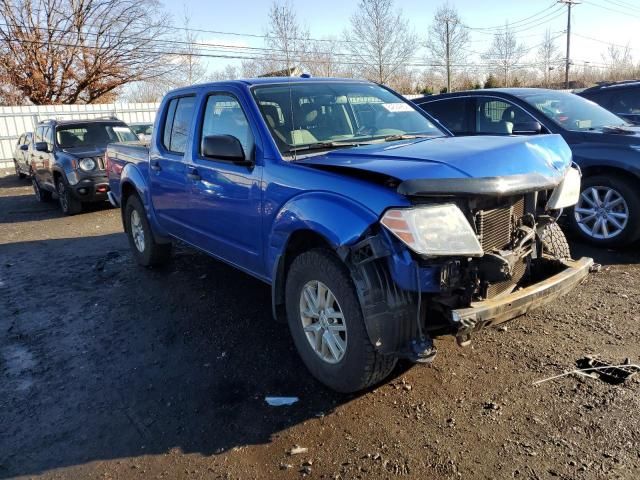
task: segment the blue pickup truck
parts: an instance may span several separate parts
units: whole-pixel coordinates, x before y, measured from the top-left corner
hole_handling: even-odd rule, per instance
[[[469,343],[473,331],[513,319],[566,293],[588,275],[592,259],[572,260],[565,237],[555,221],[562,209],[576,203],[580,187],[580,173],[572,166],[570,150],[560,136],[455,138],[437,126],[431,117],[389,89],[366,81],[304,78],[265,78],[204,84],[169,92],[160,106],[149,148],[131,143],[109,144],[105,157],[110,183],[109,200],[121,209],[124,228],[137,262],[146,267],[167,261],[174,241],[183,241],[271,285],[274,318],[287,321],[298,352],[309,371],[324,384],[343,393],[361,390],[386,378],[400,357],[430,363],[436,354],[433,338],[453,334],[462,346]]]

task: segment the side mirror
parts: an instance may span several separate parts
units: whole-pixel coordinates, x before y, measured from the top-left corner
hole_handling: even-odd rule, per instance
[[[207,158],[228,160],[238,164],[247,165],[251,165],[254,163],[246,159],[242,145],[238,139],[231,135],[211,135],[203,138],[201,147],[203,156]]]
[[[512,130],[512,135],[531,135],[540,134],[542,131],[542,127],[540,123],[536,121],[527,122],[515,123]]]
[[[47,153],[48,153],[48,144],[45,142],[36,142],[34,145],[36,151]]]
[[[28,151],[28,145],[24,144],[23,145],[19,145],[21,146],[19,147],[21,151]]]

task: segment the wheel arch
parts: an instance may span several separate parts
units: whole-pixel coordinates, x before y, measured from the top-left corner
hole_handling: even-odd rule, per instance
[[[583,177],[589,177],[597,175],[613,175],[624,178],[626,180],[630,180],[639,185],[640,185],[640,175],[637,173],[622,167],[610,165],[590,165],[581,169]]]

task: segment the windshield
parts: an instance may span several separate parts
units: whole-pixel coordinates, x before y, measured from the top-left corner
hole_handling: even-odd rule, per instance
[[[539,93],[523,96],[522,99],[537,109],[560,126],[568,130],[577,131],[584,131],[602,129],[603,127],[622,126],[628,125],[625,121],[597,104],[572,93],[552,91],[548,91],[543,93]]]
[[[69,148],[91,146],[105,146],[109,143],[117,142],[138,141],[138,137],[134,134],[128,126],[118,123],[111,124],[107,123],[88,123],[84,124],[79,124],[61,125],[56,128],[56,142],[60,148]]]
[[[347,83],[305,83],[307,82],[256,87],[253,92],[262,114],[279,149],[284,154],[307,147],[323,148],[348,146],[373,141],[385,141],[400,140],[412,135],[425,136],[444,136],[445,134],[426,118],[417,108],[380,86],[369,84]]]
[[[153,124],[135,124],[133,125],[129,125],[133,132],[137,134],[147,135],[151,135],[153,126]]]

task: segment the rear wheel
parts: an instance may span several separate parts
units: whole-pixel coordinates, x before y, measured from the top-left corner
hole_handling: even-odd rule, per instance
[[[289,270],[286,282],[286,302],[289,327],[299,355],[312,375],[325,385],[337,391],[346,393],[361,390],[384,380],[391,372],[397,362],[397,358],[379,354],[369,340],[357,295],[351,277],[343,264],[332,252],[322,249],[315,249],[296,256]]]
[[[145,209],[140,200],[137,196],[133,195],[127,201],[125,208],[125,226],[131,249],[136,260],[139,264],[146,267],[159,265],[167,262],[170,257],[171,251],[171,243],[159,243],[155,241],[148,221],[146,217]]]
[[[82,212],[82,205],[81,201],[74,197],[70,189],[66,184],[63,178],[59,177],[57,181],[57,193],[61,210],[66,215],[73,215]]]
[[[574,207],[570,216],[570,221],[572,228],[579,236],[593,244],[606,247],[627,245],[640,238],[640,195],[637,191],[637,185],[623,178],[613,175],[597,175],[585,178],[582,183],[582,191],[578,202]]]
[[[52,192],[42,189],[35,175],[32,175],[32,184],[35,196],[38,202],[44,203],[50,201],[52,197]]]

